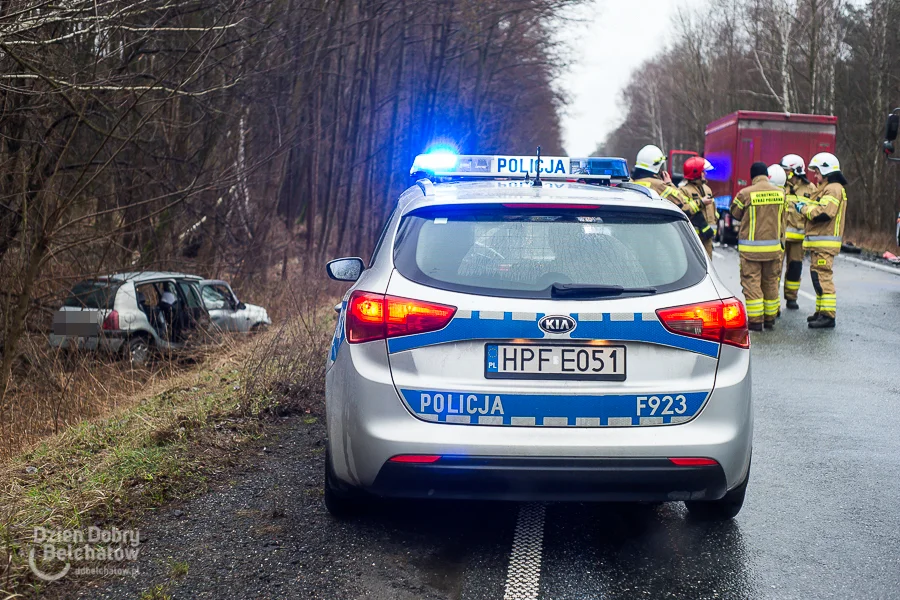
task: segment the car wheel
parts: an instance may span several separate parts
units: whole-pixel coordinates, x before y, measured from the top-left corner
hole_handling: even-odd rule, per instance
[[[129,339],[125,347],[125,358],[135,367],[143,367],[149,362],[150,356],[150,346],[147,338],[141,336],[137,336]]]
[[[332,517],[340,520],[347,519],[360,514],[364,506],[360,492],[338,480],[333,471],[330,454],[326,448],[325,467],[324,502],[326,509]]]
[[[269,329],[269,325],[266,323],[257,323],[251,327],[250,332],[253,335],[265,333]]]
[[[739,514],[743,505],[750,476],[749,468],[744,482],[726,493],[724,497],[718,500],[710,501],[686,501],[685,504],[691,516],[699,520],[710,521],[726,521],[732,519]]]

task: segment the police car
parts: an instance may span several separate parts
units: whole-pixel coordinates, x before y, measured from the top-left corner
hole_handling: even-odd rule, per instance
[[[421,178],[401,195],[368,265],[358,258],[333,259],[326,267],[331,278],[354,283],[342,300],[326,371],[327,441],[324,504],[333,515],[348,515],[373,496],[385,497],[557,501],[684,501],[692,514],[711,519],[731,519],[741,509],[749,477],[752,427],[749,336],[745,308],[718,279],[689,220],[675,206],[643,188],[626,183],[627,168],[621,159],[490,156],[459,156],[445,153],[418,156],[411,172]]]

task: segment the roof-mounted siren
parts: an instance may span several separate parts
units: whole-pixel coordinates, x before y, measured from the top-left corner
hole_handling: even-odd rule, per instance
[[[627,162],[623,158],[607,157],[585,157],[579,158],[543,156],[483,155],[460,155],[450,152],[434,152],[417,155],[409,172],[414,181],[424,178],[436,182],[467,180],[512,180],[529,181],[533,177],[542,182],[557,181],[579,182],[600,185],[615,185],[629,181]]]

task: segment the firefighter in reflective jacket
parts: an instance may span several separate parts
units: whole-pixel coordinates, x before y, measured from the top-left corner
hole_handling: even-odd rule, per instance
[[[680,189],[682,193],[692,205],[700,208],[699,213],[703,219],[698,218],[695,228],[709,257],[712,258],[714,229],[718,219],[711,190],[706,184],[704,175],[708,162],[701,157],[695,156],[686,160],[683,167],[684,177],[684,182]]]
[[[782,229],[784,205],[784,192],[770,183],[766,164],[757,161],[751,167],[751,185],[743,189],[735,196],[730,208],[732,216],[741,221],[738,239],[738,248],[740,256],[740,272],[750,330],[757,331],[767,328],[774,328],[774,323],[780,307],[779,280],[783,249],[782,242]]]
[[[798,200],[806,202],[815,191],[815,187],[806,177],[804,160],[798,155],[790,154],[783,157],[780,164],[785,170],[787,177],[787,181],[785,185],[786,199],[785,258],[787,265],[784,284],[784,293],[787,309],[800,309],[797,301],[801,280],[804,250],[803,243],[805,235],[806,219],[796,211],[795,206]]]
[[[633,183],[652,189],[662,198],[667,199],[680,208],[690,217],[695,226],[702,220],[702,214],[700,217],[694,216],[701,212],[701,207],[682,194],[680,190],[672,183],[667,172],[663,171],[660,176],[661,167],[667,158],[658,147],[653,145],[647,145],[638,152],[632,175]]]
[[[808,318],[809,328],[835,328],[836,293],[833,281],[833,258],[840,252],[844,228],[847,197],[845,189],[846,181],[840,170],[840,165],[836,157],[829,153],[819,153],[810,160],[809,167],[819,181],[817,188],[808,201],[797,200],[795,210],[806,219],[803,247],[810,252],[812,281],[817,295],[816,312]]]

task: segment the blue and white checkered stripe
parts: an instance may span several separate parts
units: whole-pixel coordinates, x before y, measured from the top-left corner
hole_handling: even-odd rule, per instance
[[[421,419],[436,422],[464,424],[526,426],[583,427],[621,427],[676,424],[688,421],[694,417],[703,405],[708,395],[707,391],[653,395],[645,394],[557,395],[457,392],[403,389],[401,393],[408,408]],[[657,407],[652,416],[638,416],[638,405],[644,406],[642,412],[650,413],[649,400],[655,398]]]
[[[344,301],[341,304],[341,309],[334,334],[333,335],[329,357],[329,363],[330,363],[336,360],[341,345],[345,339],[345,318],[347,303],[348,302]]]
[[[476,340],[549,339],[599,340],[649,343],[681,349],[712,357],[717,357],[721,346],[717,343],[675,334],[665,329],[654,313],[569,313],[577,322],[575,329],[565,334],[548,334],[539,328],[538,321],[545,315],[541,313],[459,310],[447,327],[438,331],[388,339],[388,347],[390,354],[445,343]]]

